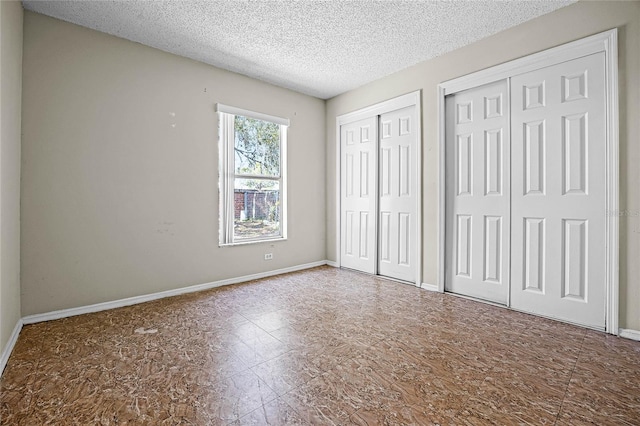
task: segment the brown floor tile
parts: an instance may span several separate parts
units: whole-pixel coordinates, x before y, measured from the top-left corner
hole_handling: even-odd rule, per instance
[[[282,399],[297,412],[308,423],[316,425],[337,425],[350,423],[349,417],[361,406],[361,402],[354,387],[340,379],[340,377],[331,372],[326,372],[285,394]]]
[[[276,399],[260,407],[231,424],[237,426],[263,425],[284,426],[300,426],[308,424],[298,413],[281,399]]]
[[[561,380],[554,380],[550,378],[542,379],[537,376],[502,374],[496,375],[490,374],[479,388],[475,396],[471,397],[460,412],[457,418],[465,423],[476,424],[479,420],[494,421],[499,418],[507,424],[512,423],[538,425],[554,424],[559,413],[564,395],[565,382]]]
[[[235,421],[264,405],[276,399],[277,396],[274,391],[270,388],[254,372],[248,371],[235,375],[222,381],[207,389],[203,389],[200,400],[202,401],[204,409],[213,423]]]
[[[33,398],[33,391],[31,386],[18,387],[14,385],[11,389],[3,387],[0,388],[0,423],[5,424],[22,425],[20,424],[28,425],[32,424],[33,412],[31,409],[31,402]]]
[[[299,386],[306,383],[316,377],[322,372],[309,358],[305,353],[294,350],[275,358],[252,367],[251,370],[255,373],[272,389],[280,396]]]
[[[405,404],[394,404],[385,407],[383,410],[372,410],[364,408],[353,414],[350,419],[354,424],[363,426],[384,425],[394,426],[407,425],[436,426],[451,424],[452,420],[449,416],[432,409],[432,407],[422,405],[418,406],[414,406]]]
[[[556,425],[606,425],[637,426],[640,422],[640,408],[638,405],[630,406],[619,401],[613,398],[608,398],[600,397],[595,404],[593,399],[581,400],[577,402],[570,401],[565,401],[558,419]]]
[[[335,268],[323,267],[106,311],[24,326],[0,382],[0,425],[70,424],[320,425],[465,425],[556,424],[640,425],[640,343],[453,296],[423,291],[412,286]]]
[[[640,424],[640,377],[637,370],[629,370],[627,375],[622,376],[611,374],[601,377],[598,371],[595,375],[591,370],[577,369],[572,376],[565,397],[560,418],[564,422],[575,422],[594,421],[598,419],[607,419],[608,424]]]

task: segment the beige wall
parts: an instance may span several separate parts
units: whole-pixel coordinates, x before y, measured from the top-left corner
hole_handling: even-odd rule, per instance
[[[620,30],[620,98],[621,208],[633,213],[640,211],[639,135],[640,61],[640,2],[630,2],[580,2],[435,59],[420,64],[337,97],[327,103],[225,71],[30,12],[25,12],[23,109],[22,254],[22,316],[89,304],[285,267],[325,259],[336,260],[335,205],[335,116],[418,89],[423,90],[423,282],[437,282],[437,210],[438,166],[436,86],[441,82],[614,27]],[[215,101],[291,118],[289,160],[290,182],[290,238],[287,242],[221,249],[217,246],[216,130]],[[621,327],[640,329],[640,267],[640,217],[620,217]],[[273,250],[276,259],[265,264],[261,254]]]
[[[30,12],[25,12],[24,31],[22,197],[22,315],[28,315],[129,297],[325,260],[325,122],[323,101],[118,38]],[[224,248],[218,248],[217,132],[216,102],[292,119],[288,146],[289,198],[289,241]],[[263,261],[264,252],[274,252],[274,261]]]
[[[620,218],[620,327],[640,330],[640,261],[640,188],[640,130],[638,125],[640,90],[640,2],[579,2],[440,57],[425,62],[327,101],[327,156],[328,162],[327,187],[327,259],[336,260],[336,227],[335,122],[336,116],[415,90],[422,89],[423,136],[423,282],[436,284],[438,271],[437,263],[438,161],[437,120],[437,85],[441,82],[616,27],[619,31],[620,145],[620,208],[636,215]]]
[[[16,1],[0,1],[0,8],[0,214],[0,354],[4,349],[14,328],[21,316],[20,309],[20,141],[22,57],[23,13],[21,4]]]

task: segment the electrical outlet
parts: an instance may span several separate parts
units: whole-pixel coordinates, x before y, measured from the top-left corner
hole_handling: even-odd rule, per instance
[[[267,253],[265,254],[264,255],[264,260],[272,260],[273,258],[273,254],[271,253]]]

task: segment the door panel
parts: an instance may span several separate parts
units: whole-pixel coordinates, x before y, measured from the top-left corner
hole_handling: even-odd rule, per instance
[[[374,117],[341,126],[341,244],[341,262],[342,266],[370,273],[376,273],[376,182],[375,178],[377,157],[377,118]]]
[[[513,308],[592,327],[605,329],[605,185],[606,179],[605,124],[604,53],[599,53],[511,78],[513,143],[512,150],[512,238],[511,303]]]
[[[416,190],[418,175],[416,152],[417,145],[415,105],[385,114],[380,116],[380,143],[379,186],[380,190],[379,205],[379,221],[380,243],[379,274],[406,281],[415,282],[416,278],[415,274],[417,258],[416,242],[419,237],[416,233],[417,227],[416,208],[418,195]]]
[[[472,231],[471,233],[472,215],[457,215],[457,227],[455,231],[456,241],[456,246],[457,248],[455,257],[457,261],[456,275],[462,277],[471,278],[471,239]]]
[[[484,269],[484,281],[499,283],[501,282],[502,246],[502,218],[497,216],[485,216],[484,233],[484,240],[485,244],[484,251],[484,258],[485,262]]]
[[[446,229],[446,267],[445,290],[502,304],[507,304],[508,293],[509,239],[510,220],[509,213],[510,182],[509,177],[510,173],[509,107],[507,100],[507,81],[494,83],[446,97],[446,165],[448,172],[446,187],[446,210],[448,219]]]
[[[523,280],[524,278],[523,288],[528,291],[543,293],[545,289],[544,281],[545,277],[544,269],[545,251],[544,235],[545,235],[544,223],[544,218],[524,218],[524,224],[523,265],[524,271]]]

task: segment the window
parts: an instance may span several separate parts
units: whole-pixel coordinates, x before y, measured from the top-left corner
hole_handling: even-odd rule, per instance
[[[220,210],[220,245],[227,245],[286,238],[286,137],[289,120],[218,104],[220,165],[219,170]]]

